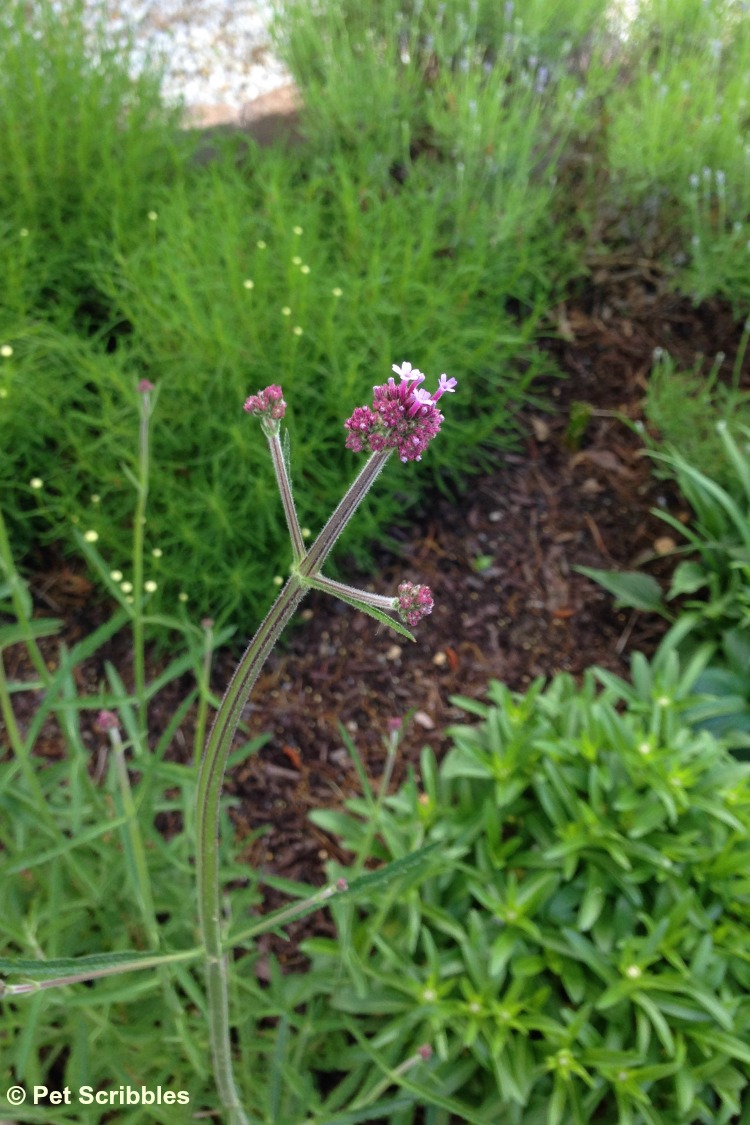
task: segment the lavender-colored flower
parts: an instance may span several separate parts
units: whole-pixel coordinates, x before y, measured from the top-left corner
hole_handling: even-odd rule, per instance
[[[154,384],[146,379],[141,379],[138,384],[138,393],[145,394],[154,390]]]
[[[346,446],[357,453],[367,449],[372,452],[396,449],[402,462],[419,460],[433,437],[439,432],[443,417],[435,404],[444,393],[453,392],[457,381],[442,374],[436,391],[431,394],[421,386],[426,377],[408,361],[399,365],[393,365],[393,371],[400,376],[401,382],[397,384],[392,377],[384,384],[373,388],[373,403],[371,408],[366,406],[358,407],[344,425],[348,431]]]
[[[400,617],[410,625],[416,625],[424,617],[432,612],[434,605],[434,600],[429,587],[422,585],[416,585],[410,582],[402,582],[398,588],[397,609]]]

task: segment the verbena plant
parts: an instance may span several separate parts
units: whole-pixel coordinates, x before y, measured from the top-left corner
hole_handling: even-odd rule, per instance
[[[437,845],[449,867],[416,877],[407,890],[386,891],[368,904],[333,903],[337,938],[311,938],[304,944],[319,980],[327,972],[332,1005],[378,1048],[407,1054],[426,1038],[435,1046],[434,1074],[450,1090],[457,1119],[475,1122],[627,1125],[746,1121],[750,1079],[750,966],[745,945],[750,913],[750,775],[709,732],[696,733],[686,721],[686,710],[699,704],[692,687],[708,655],[705,651],[683,665],[668,644],[650,664],[641,654],[633,658],[631,685],[600,669],[589,670],[579,687],[568,674],[534,682],[523,694],[492,681],[487,704],[459,697],[453,701],[480,718],[480,725],[452,727],[453,746],[439,766],[428,747],[422,753],[419,770],[393,795],[369,792],[346,803],[346,812],[317,811],[310,818],[353,854],[355,867],[393,861],[427,845]],[[389,1120],[400,1125],[419,1120],[408,1106]]]
[[[140,428],[132,570],[135,582],[125,586],[106,569],[90,529],[79,542],[122,605],[111,621],[70,653],[62,648],[59,670],[51,674],[38,646],[38,638],[53,633],[58,623],[32,620],[27,592],[15,568],[4,524],[0,523],[0,562],[5,583],[0,592],[16,621],[0,632],[0,649],[23,640],[38,677],[31,682],[10,683],[0,660],[0,700],[11,752],[0,771],[0,797],[8,814],[3,823],[6,954],[0,961],[0,992],[7,1007],[0,1035],[8,1049],[11,1108],[24,1100],[21,1082],[34,1090],[33,1107],[47,1103],[47,1092],[72,1088],[75,1117],[55,1115],[55,1120],[79,1120],[79,1105],[117,1106],[119,1119],[131,1120],[129,1106],[153,1105],[153,1089],[158,1086],[157,1119],[170,1121],[175,1103],[214,1106],[216,1095],[228,1125],[262,1121],[282,1120],[337,1123],[370,1119],[422,1096],[404,1075],[432,1054],[428,1043],[403,1059],[370,1052],[365,1042],[347,1080],[328,1097],[316,1084],[313,1058],[300,1075],[298,1060],[307,1048],[320,1052],[322,1035],[339,1051],[349,1032],[340,1019],[324,1016],[314,986],[274,984],[268,993],[231,971],[231,951],[338,896],[357,896],[430,862],[429,850],[394,867],[349,881],[345,877],[254,923],[226,924],[226,882],[236,879],[243,869],[223,870],[220,834],[222,784],[242,712],[267,656],[308,589],[324,590],[413,640],[413,636],[390,612],[412,626],[433,610],[429,588],[404,581],[393,598],[358,590],[324,576],[321,569],[340,535],[394,450],[402,463],[418,462],[444,421],[436,402],[457,383],[443,375],[432,394],[422,387],[425,376],[405,362],[385,384],[375,387],[372,405],[357,408],[346,423],[347,446],[370,456],[337,508],[307,551],[292,495],[288,443],[282,444],[279,429],[287,408],[277,384],[247,398],[245,410],[259,417],[271,454],[294,559],[291,576],[245,652],[218,710],[200,762],[176,765],[163,759],[190,696],[149,753],[148,703],[161,686],[193,665],[200,683],[199,733],[205,728],[210,653],[213,625],[204,621],[202,645],[186,627],[191,650],[152,685],[145,680],[144,625],[175,626],[172,621],[149,617],[147,603],[155,585],[144,577],[144,527],[149,489],[150,426],[157,390],[147,379],[139,383]],[[110,665],[106,697],[77,693],[74,674],[77,664],[127,621],[132,625],[135,655],[132,692]],[[70,745],[70,760],[40,771],[33,755],[46,719],[56,717]],[[77,723],[81,710],[98,708],[98,727],[111,741],[93,774]],[[170,841],[154,830],[154,813],[180,809],[185,829]],[[13,696],[32,695],[31,720],[27,725],[17,719]],[[258,900],[255,886],[232,896],[241,914]],[[99,991],[68,991],[74,985],[133,973],[122,982],[108,980]],[[190,884],[194,859],[199,943],[195,945]],[[253,1010],[230,1018],[230,989],[236,1004],[239,992]],[[110,862],[106,847],[115,838],[124,856],[120,864]],[[269,1037],[257,1032],[260,1021],[273,1016],[278,1026]],[[205,996],[190,967],[204,964]],[[92,1028],[98,1041],[98,1061],[93,1063],[89,1050]],[[291,1010],[304,1001],[310,1005],[301,1019]],[[165,790],[177,787],[182,799],[166,800]],[[155,979],[141,983],[143,971],[156,969]],[[385,1096],[392,1085],[403,1087],[400,1097]],[[79,1012],[79,1032],[72,1027],[70,1012]],[[63,990],[60,999],[45,1001],[52,990]],[[32,1107],[33,1120],[51,1119]]]

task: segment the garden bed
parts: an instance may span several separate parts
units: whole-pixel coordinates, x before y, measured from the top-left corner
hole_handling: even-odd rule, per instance
[[[392,530],[400,550],[380,550],[379,587],[389,590],[401,576],[416,576],[432,588],[437,606],[412,646],[387,635],[370,619],[314,592],[303,605],[283,650],[272,654],[245,714],[250,733],[271,735],[259,752],[234,768],[226,784],[248,868],[312,884],[322,884],[327,859],[347,860],[333,840],[307,821],[311,808],[338,807],[359,788],[338,724],[350,732],[374,782],[382,770],[388,719],[413,713],[402,739],[393,781],[395,787],[428,743],[440,758],[450,743],[445,729],[461,717],[450,696],[483,697],[490,677],[521,691],[535,678],[563,670],[578,676],[595,664],[627,676],[631,652],[653,653],[667,625],[658,617],[613,609],[612,598],[573,567],[631,568],[661,553],[650,570],[661,577],[671,572],[669,529],[651,511],[662,506],[678,515],[688,514],[672,485],[656,480],[640,439],[621,419],[641,420],[646,378],[657,341],[688,369],[696,354],[724,353],[729,370],[739,341],[729,309],[716,300],[697,307],[675,296],[653,297],[648,281],[613,273],[582,289],[557,314],[567,338],[547,341],[566,377],[542,389],[552,410],[524,410],[525,442],[518,452],[505,454],[495,472],[472,480],[464,496],[431,496],[407,530]],[[62,616],[66,643],[73,644],[109,615],[112,607],[96,599],[84,577],[54,563],[51,554],[33,580],[40,612]],[[125,633],[116,638],[80,670],[88,690],[95,691],[109,659],[127,679],[131,658]],[[155,742],[192,684],[183,679],[156,696],[149,714]],[[323,914],[290,925],[290,944],[265,937],[288,967],[300,966],[298,941],[328,924]],[[232,674],[234,655],[224,650],[217,658],[211,683],[220,695]],[[64,756],[64,738],[51,720],[39,750],[54,760]],[[104,737],[94,729],[95,714],[83,713],[83,736],[92,749],[92,769]],[[175,740],[169,756],[190,760],[190,716]],[[570,418],[573,403],[589,404],[590,418],[577,438]],[[23,652],[8,661],[11,678],[19,677]],[[161,827],[170,834],[180,825],[166,816]],[[148,679],[158,676],[165,662],[153,661]],[[19,708],[33,706],[33,696],[18,696]],[[269,890],[268,906],[278,906],[283,898]],[[57,642],[46,642],[53,660]]]

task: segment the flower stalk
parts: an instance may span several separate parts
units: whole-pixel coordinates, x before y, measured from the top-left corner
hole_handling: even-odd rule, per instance
[[[402,582],[396,598],[373,594],[330,580],[320,573],[322,565],[393,451],[398,450],[401,461],[418,460],[444,420],[433,405],[444,392],[453,390],[456,381],[442,376],[437,391],[431,396],[419,386],[426,377],[406,363],[392,369],[402,378],[399,386],[391,379],[381,387],[375,387],[373,409],[359,407],[346,424],[348,447],[357,451],[368,448],[371,454],[311,547],[306,552],[294,503],[288,467],[279,436],[280,424],[287,408],[280,387],[273,385],[247,398],[244,409],[258,418],[268,441],[293,552],[293,572],[242,657],[217,712],[200,765],[196,801],[196,859],[200,934],[205,958],[210,1042],[218,1093],[229,1125],[248,1125],[234,1076],[231,1047],[227,957],[223,932],[219,859],[219,819],[221,794],[228,757],[243,710],[267,657],[308,590],[315,587],[365,609],[396,611],[411,625],[433,610],[429,588]]]
[[[146,733],[148,727],[145,664],[144,626],[143,613],[144,553],[146,515],[149,486],[150,458],[150,421],[158,393],[152,383],[145,379],[138,383],[139,404],[139,443],[137,477],[133,479],[136,487],[136,505],[134,521],[132,571],[133,575],[133,630],[134,684],[137,709],[139,737],[133,748],[136,753],[141,753],[147,744]]]

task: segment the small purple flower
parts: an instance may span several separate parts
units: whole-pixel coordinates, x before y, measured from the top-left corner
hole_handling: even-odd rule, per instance
[[[154,390],[154,384],[147,379],[143,379],[139,381],[137,389],[139,393],[144,394]]]
[[[398,385],[392,377],[385,384],[373,387],[373,407],[359,406],[345,424],[347,431],[346,447],[356,452],[368,449],[371,453],[395,448],[403,462],[419,460],[433,437],[439,432],[443,417],[435,404],[445,392],[453,393],[457,380],[441,374],[437,390],[432,393],[421,387],[426,376],[408,362],[392,368],[402,381]]]
[[[416,585],[408,581],[400,584],[398,590],[397,609],[400,617],[410,625],[416,625],[424,617],[432,612],[434,605],[434,600],[429,587],[422,585]]]

